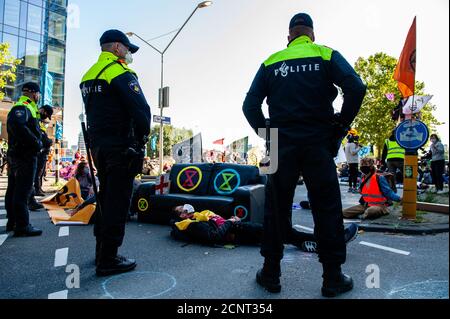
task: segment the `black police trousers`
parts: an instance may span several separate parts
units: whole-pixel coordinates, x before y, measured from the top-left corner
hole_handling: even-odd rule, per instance
[[[38,193],[41,189],[42,191],[42,186],[43,178],[45,173],[46,165],[48,158],[48,154],[46,153],[40,153],[37,157],[37,166],[36,173],[34,181],[34,189],[35,193]]]
[[[278,154],[278,171],[274,174],[269,176],[266,188],[266,193],[263,242],[260,254],[267,259],[278,261],[283,258],[284,243],[288,242],[286,236],[292,227],[292,205],[297,184],[301,171],[308,191],[315,225],[315,237],[318,243],[319,261],[323,264],[339,266],[345,263],[346,257],[346,247],[345,243],[341,196],[335,163],[330,149],[327,145],[319,144],[304,146],[295,145],[295,142],[280,138]]]
[[[98,147],[92,148],[92,155],[97,171],[99,182],[99,195],[97,209],[95,213],[95,219],[94,234],[97,240],[97,243],[101,244],[104,251],[115,251],[122,245],[125,232],[125,226],[130,206],[133,187],[134,176],[130,173],[128,166],[128,161],[124,153],[124,148]]]
[[[32,194],[34,178],[36,173],[37,161],[36,156],[33,156],[25,158],[21,158],[14,156],[8,156],[8,164],[9,168],[8,173],[8,185],[5,197],[5,206],[7,213],[8,223],[11,225],[15,225],[16,229],[23,229],[29,225],[29,217],[28,200]]]

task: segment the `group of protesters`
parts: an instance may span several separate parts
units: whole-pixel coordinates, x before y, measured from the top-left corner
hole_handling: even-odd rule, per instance
[[[420,189],[428,189],[433,190],[438,194],[444,194],[444,184],[448,184],[448,178],[449,172],[448,163],[445,162],[445,149],[437,134],[430,135],[430,146],[429,150],[421,149],[425,155],[421,157],[419,161],[417,182]],[[403,172],[405,156],[405,150],[396,141],[394,131],[389,138],[385,141],[381,159],[374,160],[374,164],[378,171],[384,173],[393,191],[396,193],[398,185],[403,183]],[[338,172],[341,180],[348,180],[349,186],[348,192],[357,194],[360,193],[360,188],[362,180],[362,174],[359,169],[361,157],[360,152],[363,147],[359,142],[359,133],[353,128],[347,136],[347,142],[344,147],[346,158],[346,162],[339,167]],[[434,184],[434,188],[429,187]]]

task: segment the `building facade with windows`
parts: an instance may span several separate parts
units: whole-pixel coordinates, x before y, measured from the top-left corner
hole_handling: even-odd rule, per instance
[[[0,103],[0,116],[2,124],[2,138],[6,138],[6,116],[13,103],[20,97],[23,84],[27,82],[35,82],[41,84],[43,65],[47,63],[49,72],[52,76],[54,81],[53,88],[53,106],[60,110],[64,108],[64,84],[67,23],[67,0],[0,0],[0,43],[9,43],[11,55],[22,60],[16,71],[16,83],[8,83],[3,90],[5,97]],[[62,117],[62,110],[55,115]]]

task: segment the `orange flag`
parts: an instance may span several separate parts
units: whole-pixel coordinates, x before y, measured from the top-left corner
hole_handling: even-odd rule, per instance
[[[406,42],[394,74],[394,78],[398,83],[398,87],[401,93],[404,98],[409,97],[414,95],[415,89],[416,56],[416,16],[410,29],[407,37]]]

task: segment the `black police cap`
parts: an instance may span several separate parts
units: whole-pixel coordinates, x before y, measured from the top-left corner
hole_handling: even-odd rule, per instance
[[[49,105],[45,105],[43,106],[42,107],[42,108],[46,113],[49,117],[50,118],[51,118],[54,112],[53,109],[53,107]]]
[[[108,43],[112,43],[117,42],[121,43],[129,48],[130,52],[134,54],[135,53],[139,50],[139,47],[131,43],[128,37],[122,32],[118,30],[109,30],[105,32],[104,33],[100,39],[100,44],[102,45]]]
[[[40,88],[38,84],[31,82],[27,82],[29,83],[25,83],[22,88],[22,91],[25,92],[35,93],[40,92]]]
[[[298,14],[297,14],[292,18],[290,22],[289,29],[291,29],[296,26],[300,26],[300,25],[309,27],[313,29],[313,23],[312,19],[308,14],[304,13],[300,13]]]

